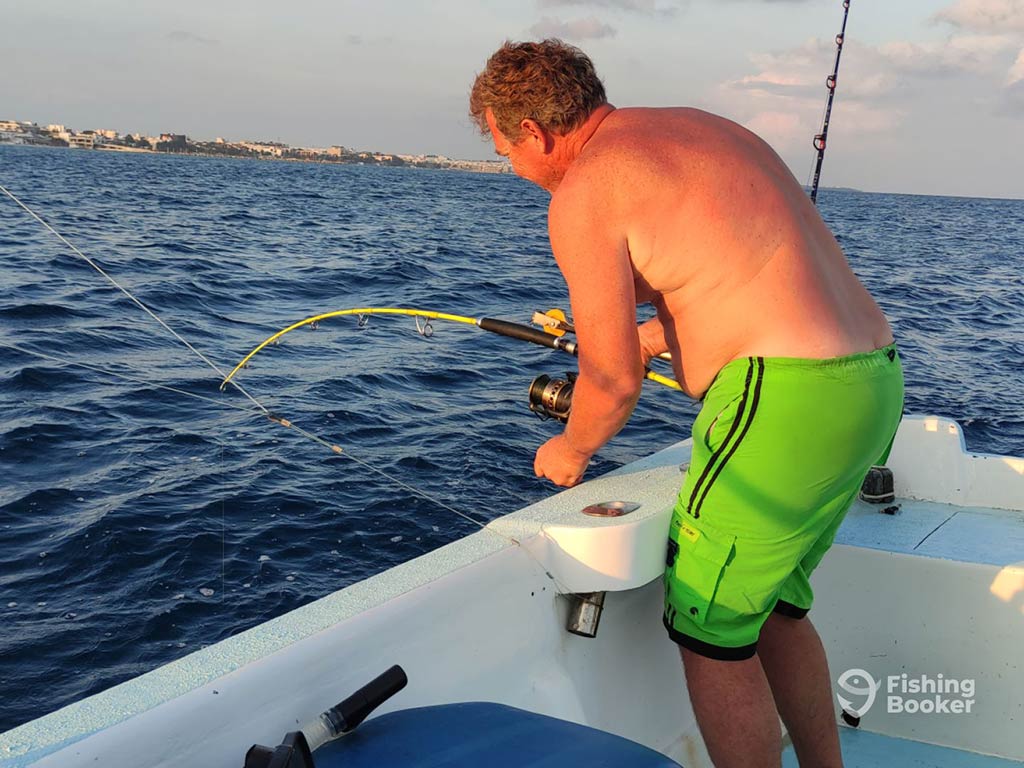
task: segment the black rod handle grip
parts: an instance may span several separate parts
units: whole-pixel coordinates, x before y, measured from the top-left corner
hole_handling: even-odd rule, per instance
[[[560,338],[547,333],[545,331],[520,324],[493,318],[484,317],[478,320],[478,324],[481,329],[501,335],[558,350],[563,349],[564,343]]]
[[[408,681],[406,674],[399,665],[395,665],[339,703],[326,714],[335,727],[337,733],[348,733],[354,729],[374,710],[405,687]]]

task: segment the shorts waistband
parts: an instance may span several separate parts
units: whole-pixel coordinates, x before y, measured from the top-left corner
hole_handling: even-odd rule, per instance
[[[723,367],[722,372],[731,367],[746,367],[750,359],[762,361],[766,370],[782,368],[827,369],[844,368],[848,369],[880,367],[893,363],[899,356],[897,345],[893,343],[870,351],[823,359],[788,357],[762,357],[754,356],[738,358],[729,362]]]
[[[836,357],[823,359],[788,357],[767,357],[749,356],[735,359],[726,364],[718,373],[709,388],[700,399],[704,402],[713,391],[724,387],[730,390],[735,387],[740,387],[756,368],[769,376],[774,372],[778,376],[796,375],[801,379],[818,376],[856,379],[887,374],[890,370],[894,373],[901,370],[901,362],[896,343],[893,343],[874,350]]]

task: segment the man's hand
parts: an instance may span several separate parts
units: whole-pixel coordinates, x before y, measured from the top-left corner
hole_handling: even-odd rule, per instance
[[[536,476],[547,478],[557,485],[565,487],[570,487],[580,483],[588,465],[590,457],[574,449],[567,440],[564,433],[550,439],[537,450],[534,467]]]
[[[652,359],[662,353],[669,351],[665,335],[665,330],[659,318],[654,317],[638,326],[638,335],[642,362],[644,367],[648,368]]]

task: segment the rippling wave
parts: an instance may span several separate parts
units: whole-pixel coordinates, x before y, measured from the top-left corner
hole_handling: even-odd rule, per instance
[[[264,419],[226,405],[249,406],[237,393],[219,393],[217,377],[132,303],[5,198],[0,201],[0,406],[5,417],[0,432],[0,728],[7,729],[474,531],[473,524]],[[450,172],[113,154],[0,146],[0,181],[153,308],[167,322],[226,370],[276,329],[320,311],[367,305],[398,305],[527,321],[534,310],[567,305],[564,285],[548,253],[545,193],[516,178]],[[365,329],[346,317],[291,333],[283,345],[263,351],[241,381],[268,407],[447,504],[485,521],[548,495],[552,488],[532,477],[533,450],[556,429],[533,418],[524,407],[527,384],[538,372],[560,373],[573,364],[567,358],[461,326],[438,323],[430,340],[417,335],[412,318],[373,317]],[[894,322],[908,379],[907,410],[957,417],[973,450],[1024,455],[1024,202],[824,192],[819,203],[855,268]],[[651,385],[627,428],[594,462],[596,475],[686,437],[697,407],[679,395]],[[134,383],[71,365],[78,362],[150,382]],[[193,400],[155,386],[186,389],[217,401]],[[10,345],[68,361],[38,359]]]

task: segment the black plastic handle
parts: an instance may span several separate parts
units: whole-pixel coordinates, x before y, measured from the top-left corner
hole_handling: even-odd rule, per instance
[[[399,665],[395,665],[342,701],[326,713],[338,733],[348,733],[354,729],[374,710],[405,687],[408,681],[406,674]]]
[[[562,351],[566,345],[565,341],[542,330],[520,324],[493,318],[484,317],[478,320],[478,324],[481,329],[501,335]]]

